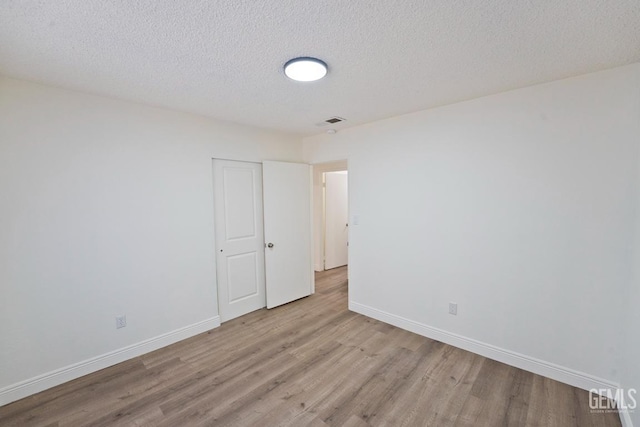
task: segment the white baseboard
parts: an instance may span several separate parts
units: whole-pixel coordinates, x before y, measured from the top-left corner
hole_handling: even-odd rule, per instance
[[[0,389],[0,406],[4,405],[88,374],[122,362],[169,345],[220,326],[220,317],[216,316],[211,318],[152,338],[99,356],[70,365]]]
[[[420,323],[361,304],[349,300],[349,309],[353,311],[412,332],[471,352],[542,376],[586,390],[595,389],[610,389],[615,390],[620,386],[613,382],[571,369],[498,347]]]

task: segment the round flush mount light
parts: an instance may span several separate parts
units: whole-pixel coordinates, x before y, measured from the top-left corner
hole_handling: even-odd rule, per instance
[[[305,82],[315,81],[324,77],[327,73],[327,64],[319,59],[308,57],[300,57],[289,60],[284,66],[285,75],[291,79],[298,81]]]

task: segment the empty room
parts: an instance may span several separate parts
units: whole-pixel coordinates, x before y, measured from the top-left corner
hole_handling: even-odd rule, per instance
[[[640,17],[639,0],[401,0],[397,1],[97,0],[5,0],[0,3],[0,426],[640,426]]]

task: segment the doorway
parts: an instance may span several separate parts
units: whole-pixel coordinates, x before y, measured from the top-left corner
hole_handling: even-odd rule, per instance
[[[348,185],[347,160],[313,165],[313,206],[314,220],[313,229],[314,271],[321,271],[347,264],[348,250]],[[327,176],[329,176],[329,189],[327,194]],[[329,201],[328,211],[325,203]],[[330,229],[330,236],[325,232]],[[329,219],[329,227],[327,227],[327,219]],[[328,255],[329,263],[325,263]]]
[[[348,171],[324,172],[324,270],[328,270],[348,265]]]

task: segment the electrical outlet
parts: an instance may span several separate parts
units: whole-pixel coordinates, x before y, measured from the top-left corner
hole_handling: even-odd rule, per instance
[[[453,315],[457,315],[457,303],[451,302],[449,304],[449,314]]]
[[[123,316],[117,316],[116,319],[116,329],[118,329],[126,327],[127,324],[125,315],[121,315]]]

